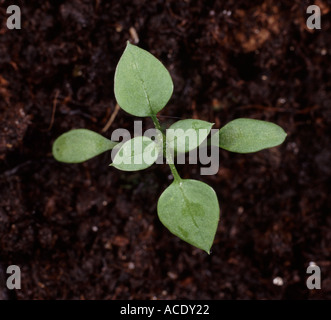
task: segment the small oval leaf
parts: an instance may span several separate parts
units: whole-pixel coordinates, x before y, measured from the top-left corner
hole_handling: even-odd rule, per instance
[[[194,119],[187,119],[178,121],[173,124],[167,129],[166,136],[167,145],[172,149],[178,152],[182,152],[183,153],[188,152],[198,147],[207,137],[210,132],[211,128],[214,124],[205,121]]]
[[[190,244],[205,251],[209,254],[216,232],[220,215],[220,210],[218,200],[215,191],[205,183],[195,180],[184,179],[179,182],[175,181],[163,192],[159,199],[157,208],[159,219],[169,231]]]
[[[117,143],[110,140],[97,133],[90,130],[84,129],[74,129],[63,134],[56,139],[53,145],[52,150],[53,155],[56,160],[61,162],[70,163],[80,163],[90,159],[104,152],[112,149]]]
[[[287,134],[285,132],[281,127],[273,123],[265,121],[253,119],[240,118],[230,122],[219,130],[219,147],[232,152],[243,153],[250,153],[280,145],[285,139]]]
[[[137,116],[144,117],[157,114],[168,102],[173,92],[173,83],[170,74],[160,61],[147,51],[128,43],[126,48],[117,66],[115,74],[114,87],[115,95],[117,102],[121,108],[130,114]]]
[[[127,171],[137,171],[145,169],[151,166],[155,162],[158,157],[158,150],[157,145],[154,141],[149,138],[144,136],[140,136],[125,142],[120,148],[116,154],[111,165],[120,170]]]

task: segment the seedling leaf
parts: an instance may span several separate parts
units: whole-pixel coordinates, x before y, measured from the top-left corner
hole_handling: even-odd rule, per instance
[[[128,113],[137,116],[144,117],[157,114],[168,102],[173,92],[173,83],[170,74],[160,61],[148,52],[138,47],[128,43],[126,48],[117,66],[115,74],[114,90],[116,99],[120,107]]]
[[[97,133],[90,130],[84,129],[74,129],[63,134],[56,139],[53,145],[52,150],[53,155],[56,160],[61,162],[70,163],[80,163],[90,159],[104,152],[112,149],[117,143],[110,140]]]
[[[159,219],[170,232],[192,245],[205,251],[209,254],[216,232],[220,214],[220,210],[218,200],[215,192],[211,187],[204,183],[196,180],[185,179],[178,182],[173,182],[162,194],[159,199],[157,208]]]
[[[125,142],[120,148],[116,154],[111,165],[120,170],[127,171],[137,171],[145,169],[151,166],[155,162],[158,157],[159,152],[158,151],[157,145],[154,141],[149,138],[144,136],[140,136]]]
[[[210,132],[211,128],[214,124],[205,121],[194,119],[187,119],[178,121],[171,125],[167,131],[166,137],[167,145],[172,149],[176,151],[184,153],[192,150],[198,147],[206,138]]]
[[[280,145],[286,139],[286,132],[279,126],[270,122],[252,119],[240,118],[230,122],[219,130],[219,147],[229,151],[240,153],[250,153]]]

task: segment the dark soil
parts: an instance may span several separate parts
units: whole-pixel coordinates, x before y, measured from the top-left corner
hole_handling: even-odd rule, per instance
[[[0,1],[0,251],[0,298],[7,299],[301,299],[331,298],[331,203],[330,199],[331,153],[330,147],[331,105],[331,0],[316,1],[322,8],[322,29],[313,31],[306,28],[306,9],[310,2],[302,0],[160,1],[41,0],[37,1],[17,1],[22,10],[22,30],[6,29],[6,7],[13,2]],[[173,97],[159,119],[171,124],[177,118],[197,118],[214,122],[216,129],[239,116],[272,121],[283,127],[289,135],[282,146],[249,155],[235,154],[220,150],[220,171],[214,176],[200,176],[197,165],[178,166],[182,177],[204,180],[216,190],[221,204],[221,220],[210,256],[178,239],[167,231],[159,221],[156,212],[157,199],[170,182],[168,166],[157,165],[138,173],[121,172],[109,167],[110,156],[105,154],[83,164],[67,165],[54,161],[51,152],[52,143],[62,133],[72,128],[86,128],[100,132],[114,110],[113,80],[115,68],[128,40],[135,41],[134,28],[139,38],[138,45],[157,56],[170,71],[176,88]],[[6,268],[12,264],[20,265],[22,272],[22,289],[11,293],[5,290]],[[322,290],[308,290],[306,286],[306,269],[312,260],[322,269]],[[134,118],[121,110],[106,136],[110,136],[114,129],[122,127],[132,130]],[[280,287],[273,284],[274,277],[281,277],[284,283]],[[145,128],[153,126],[149,120],[144,120]]]

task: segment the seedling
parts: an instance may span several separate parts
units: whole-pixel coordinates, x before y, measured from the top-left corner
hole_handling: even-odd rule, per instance
[[[117,152],[113,159],[111,166],[124,171],[135,171],[144,169],[152,165],[160,155],[164,156],[171,170],[174,180],[166,190],[160,196],[157,206],[157,212],[160,220],[169,231],[188,243],[209,253],[214,240],[220,215],[219,203],[215,191],[208,185],[200,181],[188,179],[182,179],[178,173],[174,163],[173,151],[182,152],[188,152],[193,149],[199,147],[209,134],[213,124],[205,121],[193,119],[181,120],[173,124],[169,129],[181,129],[189,137],[198,132],[203,133],[190,144],[184,139],[178,139],[171,130],[162,130],[157,115],[167,104],[173,92],[173,84],[170,74],[160,61],[148,52],[127,42],[127,46],[117,66],[115,74],[114,91],[118,105],[129,114],[140,117],[151,117],[157,130],[156,139],[152,139],[146,136],[136,137],[123,143],[118,143],[105,138],[97,133],[84,129],[71,130],[57,138],[53,145],[53,154],[56,160],[68,163],[79,163],[87,160],[106,151],[112,150]],[[249,153],[276,146],[280,144],[285,140],[286,134],[282,128],[275,124],[259,120],[241,118],[232,121],[217,131],[219,147],[232,152],[243,153]]]

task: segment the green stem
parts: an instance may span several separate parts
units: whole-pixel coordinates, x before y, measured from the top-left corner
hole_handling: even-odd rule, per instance
[[[152,114],[151,117],[153,121],[155,128],[157,129],[162,133],[163,133],[159,122],[156,116],[157,115]]]
[[[182,180],[174,164],[172,164],[168,163],[169,166],[171,171],[174,178],[174,181],[179,183]]]
[[[167,152],[166,143],[166,137],[162,130],[159,122],[156,116],[157,115],[152,114],[151,117],[153,121],[155,128],[159,130],[162,134],[163,138],[163,151],[164,155],[172,173],[175,182],[179,182],[182,180],[173,162],[173,160],[171,154]]]

